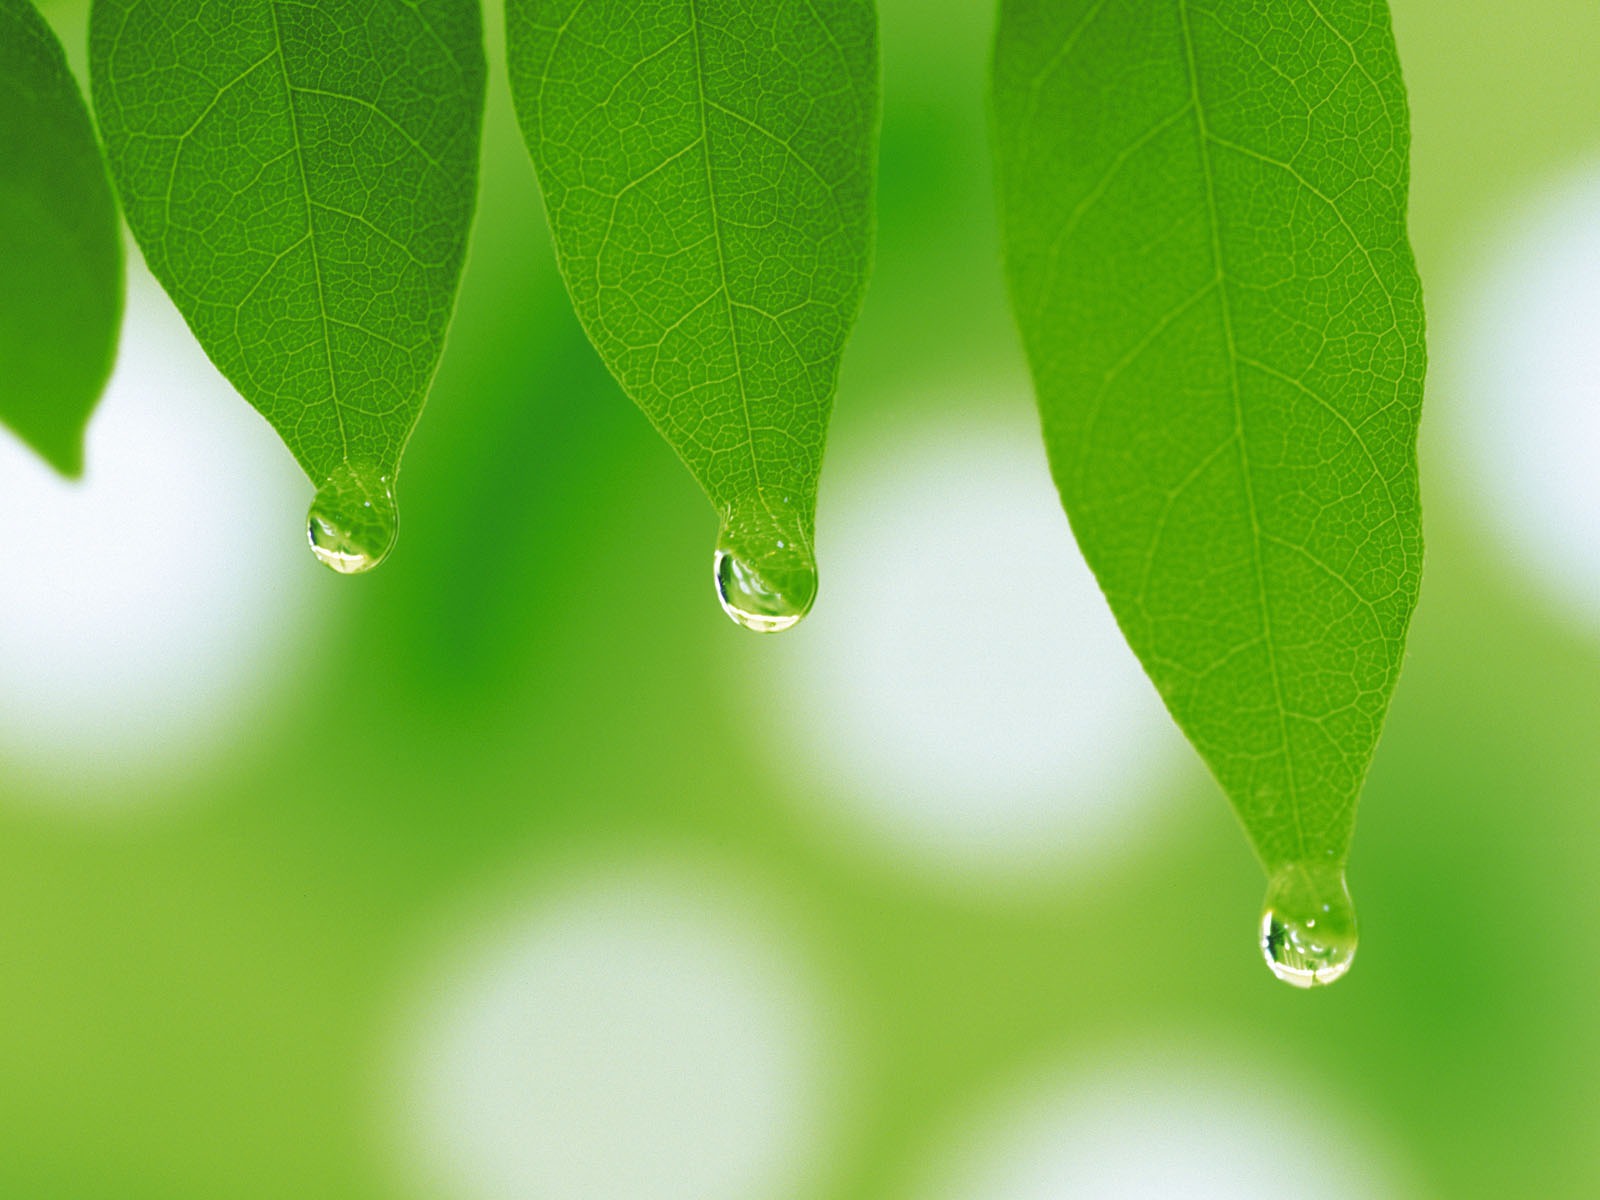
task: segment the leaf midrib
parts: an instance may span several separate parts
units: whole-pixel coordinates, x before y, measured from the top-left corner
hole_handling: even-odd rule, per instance
[[[342,459],[349,463],[349,442],[338,392],[338,386],[331,340],[330,323],[314,217],[315,206],[311,196],[302,139],[294,100],[295,86],[290,78],[276,0],[267,0],[267,7],[272,19],[276,50],[285,89],[285,101],[289,116],[294,151],[305,207],[307,234],[317,291],[318,308],[328,370],[330,389],[330,400],[339,432]]]
[[[1252,479],[1245,429],[1244,408],[1239,372],[1239,357],[1233,329],[1233,318],[1216,200],[1209,131],[1206,124],[1187,0],[1177,0],[1191,91],[1191,103],[1196,127],[1198,152],[1205,182],[1211,247],[1230,376],[1230,389],[1234,407],[1236,440],[1247,510],[1250,516],[1252,557],[1261,611],[1262,634],[1279,722],[1280,748],[1284,760],[1289,803],[1294,823],[1299,854],[1305,855],[1305,837],[1296,787],[1294,761],[1290,749],[1286,709],[1272,629],[1262,549],[1263,534]]]
[[[724,299],[736,379],[738,383],[754,486],[762,505],[766,504],[765,491],[761,483],[759,457],[756,452],[754,427],[746,385],[733,302],[729,288],[724,238],[718,209],[713,169],[708,110],[711,104],[706,93],[705,81],[708,73],[705,59],[698,0],[688,0],[687,6],[695,49],[696,67],[695,75],[701,131],[700,136],[704,157],[713,240],[717,250],[720,288]]]

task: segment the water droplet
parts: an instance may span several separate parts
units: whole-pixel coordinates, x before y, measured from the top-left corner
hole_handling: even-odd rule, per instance
[[[361,573],[379,565],[391,550],[397,537],[398,513],[390,477],[367,465],[347,463],[339,467],[318,490],[308,515],[308,540],[317,559],[340,574]]]
[[[729,616],[747,629],[763,633],[781,632],[795,625],[810,610],[817,593],[817,572],[811,549],[810,531],[802,520],[800,506],[790,497],[767,498],[764,492],[735,507],[724,520],[714,560],[714,575],[719,601]]]
[[[1357,950],[1357,927],[1355,913],[1342,870],[1334,865],[1292,864],[1279,868],[1271,878],[1261,920],[1261,949],[1267,964],[1277,978],[1301,989],[1331,984],[1347,973]]]

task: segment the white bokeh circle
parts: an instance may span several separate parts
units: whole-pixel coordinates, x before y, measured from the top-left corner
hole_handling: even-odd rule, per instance
[[[827,1091],[822,1029],[808,979],[740,889],[708,884],[702,872],[657,866],[599,869],[499,912],[480,929],[457,937],[449,966],[435,970],[420,991],[428,1000],[407,1039],[403,1153],[425,1182],[422,1194],[474,1200],[593,1200],[600,1197],[648,1197],[652,1200],[729,1200],[803,1194],[802,1182],[816,1176]]]
[[[946,419],[927,428],[885,430],[860,454],[833,459],[819,523],[823,589],[815,612],[771,652],[770,692],[785,697],[783,719],[769,723],[803,780],[797,791],[920,865],[991,881],[1103,858],[1145,822],[1182,743],[1119,630],[1074,542],[1048,473],[1037,425],[1025,409],[1015,417]]]
[[[1472,290],[1463,320],[1442,330],[1440,358],[1462,406],[1451,410],[1467,470],[1468,492],[1485,521],[1499,533],[1505,554],[1521,576],[1595,633],[1600,633],[1600,165],[1598,161],[1536,198],[1498,234],[1498,244]]]
[[[37,779],[39,793],[100,804],[135,803],[218,747],[284,675],[305,644],[303,613],[314,571],[295,532],[310,489],[262,422],[210,365],[176,311],[142,267],[130,260],[126,312],[115,371],[89,429],[84,478],[64,481],[6,432],[0,429],[0,759],[8,773]]]
[[[1403,1200],[1417,1193],[1412,1179],[1373,1131],[1301,1076],[1289,1081],[1242,1068],[1223,1057],[1153,1054],[1136,1045],[1097,1065],[1056,1071],[1001,1099],[943,1143],[915,1200],[1296,1200]]]

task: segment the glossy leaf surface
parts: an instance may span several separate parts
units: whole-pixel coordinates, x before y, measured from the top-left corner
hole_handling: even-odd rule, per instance
[[[470,0],[242,0],[95,0],[90,31],[94,99],[128,220],[148,261],[218,368],[273,425],[314,482],[324,486],[323,511],[354,494],[387,496],[435,372],[452,312],[474,206],[485,71],[478,6]],[[382,523],[351,513],[340,536]],[[388,544],[360,548],[365,566],[380,560]]]
[[[1035,380],[1053,472],[1076,535],[1124,631],[1172,713],[1222,783],[1281,895],[1337,910],[1357,800],[1396,683],[1423,562],[1415,447],[1425,361],[1420,287],[1407,240],[1408,128],[1406,101],[1386,7],[1380,0],[1005,0],[997,43],[993,92],[1009,286]]]
[[[816,490],[841,353],[861,300],[870,262],[877,102],[876,16],[868,0],[508,0],[510,76],[522,126],[542,188],[563,275],[585,329],[616,378],[686,463],[724,521],[717,584],[730,613],[753,629],[783,629],[801,617],[815,593],[813,539]]]

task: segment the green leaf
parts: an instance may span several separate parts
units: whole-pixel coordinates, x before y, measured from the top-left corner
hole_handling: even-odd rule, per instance
[[[28,0],[0,0],[0,265],[0,419],[65,476],[81,472],[84,429],[106,381],[113,360],[122,310],[123,262],[117,213],[89,116],[57,39]]]
[[[1036,383],[1053,473],[1078,539],[1126,635],[1174,716],[1223,784],[1275,885],[1275,908],[1345,911],[1322,922],[1329,940],[1355,936],[1342,881],[1358,798],[1399,671],[1422,559],[1415,443],[1425,361],[1420,289],[1405,231],[1409,138],[1405,96],[1385,5],[1377,0],[1005,0],[995,53],[994,102],[1009,287]],[[1323,976],[1338,975],[1339,950],[1324,945]]]
[[[817,483],[842,348],[859,307],[870,265],[877,114],[876,24],[869,0],[507,0],[510,75],[519,117],[543,192],[562,272],[581,321],[605,363],[704,488],[723,523],[716,563],[719,593],[731,617],[762,632],[786,628],[806,613],[816,592],[813,540]]]
[[[478,6],[471,0],[93,0],[90,43],[94,100],[128,221],[150,265],[223,375],[269,420],[319,489],[309,528],[320,559],[341,571],[362,570],[383,559],[395,537],[393,482],[438,364],[453,307],[473,212],[485,73]]]

